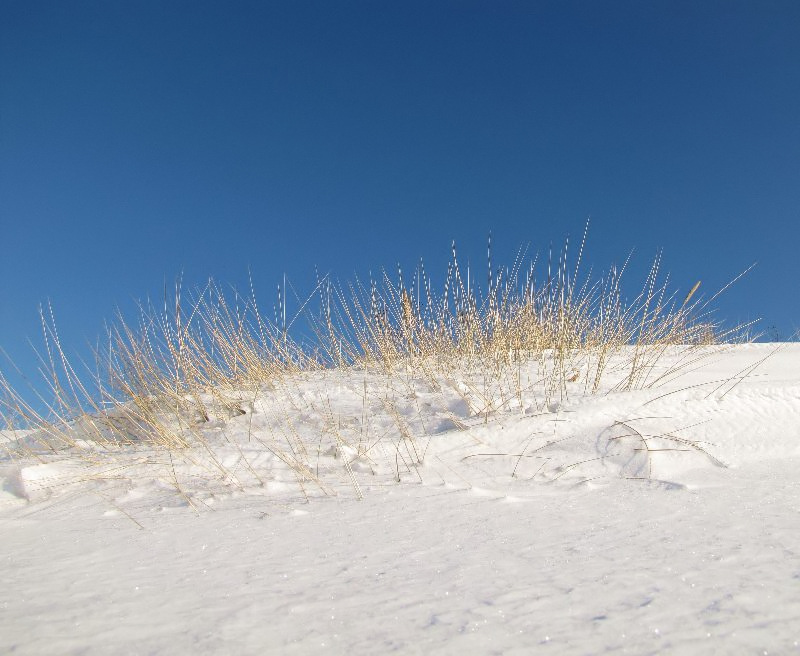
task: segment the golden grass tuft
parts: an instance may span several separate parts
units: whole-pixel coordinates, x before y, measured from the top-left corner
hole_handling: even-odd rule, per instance
[[[166,478],[181,492],[175,460],[236,486],[240,476],[221,460],[203,435],[204,426],[246,414],[266,389],[283,390],[286,402],[299,407],[291,392],[295,381],[309,372],[359,369],[388,389],[400,388],[409,372],[435,388],[444,384],[461,391],[472,415],[487,417],[521,402],[523,388],[518,368],[522,362],[539,361],[542,374],[537,381],[543,405],[562,400],[579,384],[584,393],[597,393],[610,360],[622,352],[629,354],[626,373],[618,388],[631,389],[649,386],[654,365],[671,345],[695,347],[738,338],[742,330],[720,331],[696,283],[680,303],[660,275],[660,257],[655,260],[640,290],[627,301],[621,285],[626,265],[597,278],[579,276],[586,237],[585,233],[574,264],[569,264],[569,243],[548,263],[544,280],[536,277],[536,259],[525,264],[521,252],[511,267],[494,270],[490,262],[486,289],[477,288],[469,270],[460,265],[454,245],[443,284],[437,292],[421,263],[408,285],[401,274],[339,285],[323,278],[290,323],[286,320],[285,282],[273,320],[263,317],[253,294],[225,293],[212,281],[186,298],[179,286],[162,308],[141,304],[137,326],[118,316],[90,367],[74,368],[61,343],[51,307],[42,308],[43,349],[39,355],[50,396],[31,403],[0,374],[0,424],[35,430],[38,439],[4,447],[8,456],[43,459],[45,453],[84,451],[89,442],[93,461],[131,450],[163,464]],[[323,451],[322,442],[310,444],[297,432],[287,409],[284,426],[267,440],[260,436],[261,446],[292,470],[305,494],[308,483],[327,490],[314,465],[314,454]],[[424,459],[424,449],[392,404],[391,395],[368,389],[365,376],[364,407],[368,396],[379,396],[397,428],[396,454],[399,480],[401,461],[407,469]],[[369,455],[369,436],[345,437],[337,419],[332,416],[322,424],[334,451]],[[244,470],[260,481],[262,476],[240,448]],[[311,328],[309,339],[294,338],[301,321]],[[347,472],[360,496],[356,477],[345,458]],[[332,411],[313,407],[321,416]]]

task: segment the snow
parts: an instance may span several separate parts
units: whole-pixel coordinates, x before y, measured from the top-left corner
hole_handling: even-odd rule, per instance
[[[423,375],[417,370],[399,370],[390,376],[360,370],[313,372],[254,390],[227,390],[242,409],[198,426],[203,443],[171,458],[144,442],[105,451],[86,430],[71,449],[52,449],[41,435],[3,432],[3,445],[10,455],[0,460],[1,587],[0,652],[20,654],[330,653],[475,654],[800,654],[800,346],[763,344],[669,350],[628,390],[624,356],[612,363],[600,389],[592,395],[583,382],[592,362],[575,361],[577,377],[564,392],[546,386],[547,363],[525,363],[487,381],[468,371]]]

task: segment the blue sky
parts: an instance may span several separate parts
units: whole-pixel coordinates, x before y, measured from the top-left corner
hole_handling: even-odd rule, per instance
[[[759,318],[785,336],[800,327],[796,288],[800,278],[800,2],[591,2],[431,1],[156,2],[3,0],[0,14],[0,343],[24,369],[33,364],[26,338],[37,339],[37,305],[51,298],[64,342],[77,348],[97,337],[117,306],[130,309],[134,298],[157,297],[182,272],[189,287],[209,277],[246,287],[249,268],[263,304],[270,306],[284,271],[300,292],[312,290],[315,268],[344,279],[423,258],[434,271],[443,269],[455,238],[464,257],[483,268],[486,236],[493,232],[497,259],[507,261],[523,243],[536,253],[579,233],[589,216],[592,224],[586,262],[601,269],[636,248],[634,275],[644,270],[660,247],[676,285],[685,291],[699,278],[709,294],[756,260],[758,268],[720,300],[720,315],[734,321]]]

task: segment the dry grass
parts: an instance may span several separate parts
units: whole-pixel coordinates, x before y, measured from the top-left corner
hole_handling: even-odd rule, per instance
[[[524,263],[521,254],[510,268],[493,269],[490,246],[487,285],[481,290],[459,262],[454,246],[442,289],[436,291],[421,264],[410,280],[398,275],[340,285],[323,278],[292,321],[287,321],[284,284],[274,318],[265,318],[252,294],[225,293],[212,281],[187,299],[178,284],[172,299],[161,307],[141,304],[137,326],[118,316],[90,366],[74,367],[61,343],[51,308],[42,309],[43,347],[39,355],[50,395],[33,403],[0,376],[0,424],[35,429],[40,437],[22,453],[18,442],[13,456],[43,459],[45,453],[84,451],[93,464],[130,450],[159,464],[177,491],[183,490],[174,463],[188,463],[196,474],[238,485],[244,474],[261,481],[260,474],[242,449],[237,471],[222,461],[204,438],[203,427],[250,412],[265,389],[280,391],[285,422],[269,437],[248,435],[294,472],[299,488],[328,490],[314,463],[326,446],[308,443],[292,423],[297,412],[323,417],[320,430],[333,450],[367,460],[382,436],[368,435],[367,399],[380,399],[385,414],[395,419],[397,480],[425,458],[425,446],[393,404],[397,395],[414,395],[414,381],[424,380],[431,389],[447,387],[458,392],[472,416],[488,418],[495,413],[522,408],[522,396],[537,386],[542,407],[564,399],[578,384],[584,393],[597,393],[610,362],[622,352],[629,353],[618,389],[642,388],[657,382],[670,372],[653,377],[654,366],[669,346],[688,345],[682,366],[692,365],[694,347],[735,338],[740,332],[719,332],[697,285],[680,298],[659,277],[660,259],[656,259],[639,293],[627,301],[621,286],[625,265],[597,278],[580,276],[585,236],[571,265],[568,242],[556,258],[550,257],[543,280],[536,278],[537,261]],[[364,371],[364,408],[359,435],[347,430],[323,401],[294,398],[295,382],[311,371],[354,370]],[[540,377],[522,380],[521,365],[538,361]],[[310,326],[311,339],[294,339],[299,321]],[[355,489],[361,493],[349,457],[342,460]]]

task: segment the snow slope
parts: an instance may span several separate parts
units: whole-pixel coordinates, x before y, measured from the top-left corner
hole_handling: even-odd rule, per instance
[[[389,377],[362,371],[320,372],[241,394],[241,411],[200,425],[201,445],[176,459],[140,444],[107,453],[86,435],[77,448],[53,451],[39,435],[3,434],[9,456],[0,461],[1,582],[0,651],[21,654],[325,653],[498,654],[800,654],[800,346],[745,345],[692,350],[672,349],[627,390],[624,358],[612,365],[598,393],[588,393],[578,361],[575,380],[565,392],[542,385],[542,362],[515,368],[488,382],[466,372],[425,376],[406,370]]]

